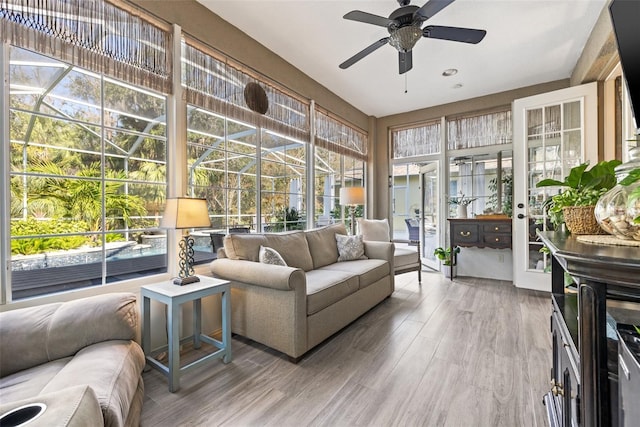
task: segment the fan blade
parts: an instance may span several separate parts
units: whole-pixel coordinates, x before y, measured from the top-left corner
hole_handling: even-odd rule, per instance
[[[355,10],[346,14],[343,18],[346,19],[381,26],[387,28],[389,25],[394,24],[398,25],[397,21],[393,20],[380,16],[357,10]]]
[[[389,37],[386,37],[375,42],[339,65],[339,68],[344,69],[349,67],[357,62],[366,56],[389,42]]]
[[[419,17],[423,20],[426,20],[432,17],[446,7],[451,4],[455,0],[430,0],[414,13],[414,19]]]
[[[403,74],[412,69],[412,53],[413,52],[410,51],[406,52],[399,52],[399,74]]]
[[[440,26],[426,26],[423,30],[423,37],[446,40],[476,44],[482,40],[486,34],[485,30],[472,29],[456,27]]]

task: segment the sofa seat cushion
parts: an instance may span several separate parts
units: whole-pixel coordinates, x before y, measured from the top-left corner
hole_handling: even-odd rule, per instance
[[[358,281],[358,289],[362,289],[376,282],[386,276],[390,275],[390,269],[389,264],[386,260],[376,259],[366,259],[364,260],[357,260],[344,262],[340,262],[323,267],[317,270],[323,272],[344,272],[356,277]]]
[[[321,270],[313,270],[306,273],[307,287],[307,315],[312,315],[333,304],[358,290],[358,278],[351,273],[342,271]]]
[[[420,262],[420,258],[417,250],[410,248],[400,247],[396,247],[394,253],[394,268],[402,268],[402,267],[414,265]]]

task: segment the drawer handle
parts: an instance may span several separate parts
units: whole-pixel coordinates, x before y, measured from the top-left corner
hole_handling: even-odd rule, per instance
[[[499,227],[495,227],[495,231],[499,231]]]
[[[499,238],[495,238],[495,242],[499,242],[501,240]]]
[[[471,232],[469,231],[460,231],[460,235],[464,237],[469,237],[471,234]]]

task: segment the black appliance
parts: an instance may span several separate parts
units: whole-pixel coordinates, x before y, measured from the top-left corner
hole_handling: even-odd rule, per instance
[[[622,325],[618,324],[619,348],[618,374],[619,382],[619,423],[620,427],[630,427],[637,426],[640,421],[640,378],[640,334],[634,325]]]
[[[617,42],[620,59],[627,84],[632,109],[636,122],[637,133],[640,134],[640,23],[640,1],[636,0],[613,0],[609,7],[610,14],[612,21]]]

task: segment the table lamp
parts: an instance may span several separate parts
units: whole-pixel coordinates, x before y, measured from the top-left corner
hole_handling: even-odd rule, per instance
[[[351,221],[351,235],[355,235],[356,231],[355,216],[355,207],[358,205],[363,205],[365,202],[365,198],[364,187],[342,187],[340,190],[340,204],[344,206],[349,206],[349,210]]]
[[[160,225],[160,228],[171,229],[186,229],[210,227],[211,224],[206,199],[181,197],[176,198],[168,198]],[[194,264],[194,239],[186,232],[180,241],[179,246],[180,250],[179,255],[179,277],[175,278],[173,283],[180,286],[198,282],[199,278],[194,275],[193,262]]]

